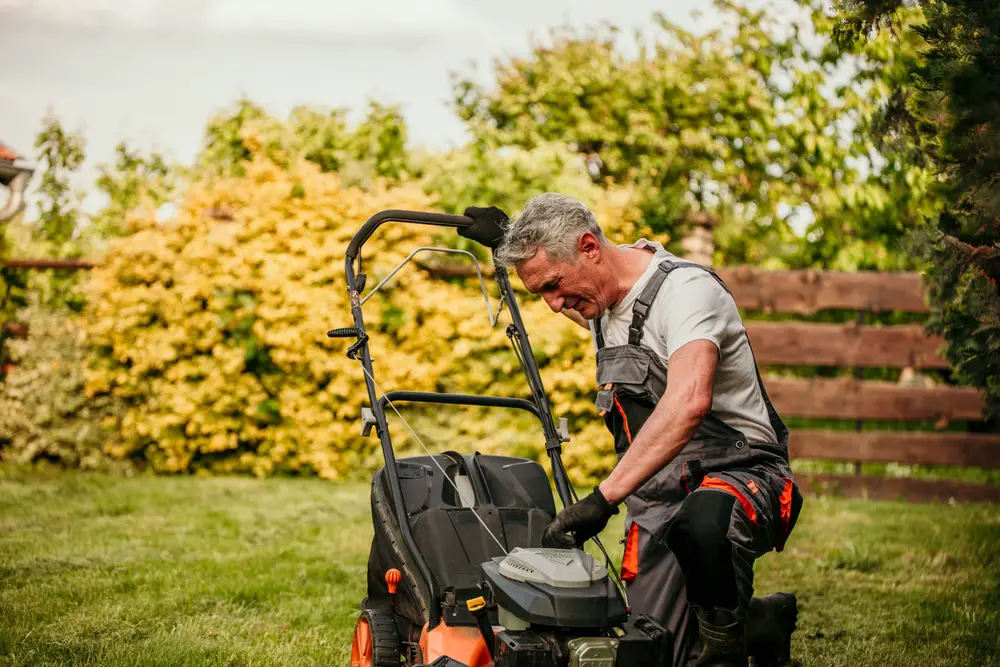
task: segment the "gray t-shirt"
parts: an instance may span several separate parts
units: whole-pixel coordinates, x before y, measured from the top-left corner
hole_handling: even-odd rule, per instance
[[[725,422],[746,435],[750,443],[775,443],[776,439],[758,383],[755,364],[742,321],[733,299],[710,273],[695,267],[680,267],[669,273],[648,313],[641,344],[655,352],[666,367],[672,354],[683,345],[695,340],[708,340],[715,344],[720,354],[714,385],[712,411]],[[679,262],[683,260],[664,250],[661,244],[642,239],[628,246],[657,252],[644,273],[620,303],[600,318],[607,347],[627,344],[633,304],[656,270],[659,263],[666,259]]]

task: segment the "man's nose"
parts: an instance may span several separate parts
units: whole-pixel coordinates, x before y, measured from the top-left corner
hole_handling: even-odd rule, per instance
[[[547,304],[553,312],[557,313],[561,312],[565,303],[565,299],[563,297],[553,294],[545,294],[544,298]]]

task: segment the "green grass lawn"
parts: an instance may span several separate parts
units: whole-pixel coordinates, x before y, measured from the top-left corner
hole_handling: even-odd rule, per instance
[[[371,533],[367,487],[360,484],[335,484],[313,479],[281,479],[124,477],[0,467],[0,665],[346,665],[353,625],[365,585],[365,566]],[[915,505],[809,498],[799,525],[784,554],[766,556],[757,566],[759,592],[790,590],[799,595],[802,610],[793,653],[801,666],[864,665],[1000,665],[1000,506]],[[610,528],[606,541],[619,555],[619,524]]]

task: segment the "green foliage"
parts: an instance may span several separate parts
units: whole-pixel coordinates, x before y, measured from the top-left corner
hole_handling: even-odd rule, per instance
[[[530,198],[544,192],[555,191],[574,197],[591,205],[604,222],[627,234],[635,230],[627,225],[637,217],[634,212],[621,210],[632,208],[633,193],[627,188],[604,189],[593,183],[582,157],[562,144],[557,143],[541,144],[529,149],[518,146],[505,146],[491,151],[478,142],[444,153],[415,153],[412,159],[414,176],[435,199],[439,208],[446,213],[461,214],[467,206],[497,206],[514,216]],[[444,234],[435,242],[472,252],[482,260],[489,261],[488,254],[481,245],[451,234]],[[670,239],[661,237],[664,242]]]
[[[113,164],[100,166],[100,175],[96,182],[97,189],[107,197],[108,203],[94,218],[93,222],[98,238],[122,236],[128,233],[127,218],[134,210],[143,205],[155,208],[170,200],[177,186],[176,172],[159,153],[153,152],[146,156],[122,141],[115,147],[115,160]]]
[[[114,396],[126,403],[121,445],[109,449],[114,457],[143,460],[162,472],[304,472],[336,477],[369,469],[378,459],[376,442],[361,438],[356,425],[364,392],[359,369],[322,335],[332,326],[349,321],[350,305],[342,271],[346,245],[367,218],[382,209],[436,210],[424,186],[434,181],[460,201],[468,187],[437,172],[404,184],[376,177],[366,188],[348,184],[342,174],[325,172],[301,155],[291,166],[262,134],[246,133],[256,152],[238,177],[198,171],[186,185],[176,216],[164,222],[147,210],[135,213],[129,237],[112,241],[104,261],[92,274],[85,325],[94,353],[87,391],[94,396]],[[502,326],[490,327],[481,295],[473,285],[441,281],[412,265],[366,307],[379,382],[388,388],[523,396],[527,388]],[[587,332],[567,320],[553,316],[539,299],[522,311],[547,376],[553,407],[559,416],[593,416],[591,370],[584,357],[592,353]],[[495,413],[468,419],[438,408],[428,420],[435,447],[454,446],[463,438],[481,452],[516,446],[532,457],[543,457],[543,443],[536,424],[527,426]],[[430,244],[435,229],[388,224],[364,247],[364,268],[373,286],[414,248]],[[581,477],[609,470],[614,457],[599,419],[590,419],[567,456]],[[612,231],[634,225],[636,215],[626,194],[604,190],[583,179],[578,192],[602,219],[613,221]],[[509,170],[501,166],[496,173],[517,173],[516,156]],[[510,180],[512,192],[526,182],[519,176]],[[405,446],[409,437],[401,432],[397,442]]]
[[[433,153],[418,154],[415,159],[426,190],[436,196],[440,208],[445,212],[459,214],[468,206],[497,206],[512,215],[520,209],[528,199],[543,192],[556,191],[584,200],[592,200],[600,190],[592,182],[582,158],[561,144],[551,143],[527,149],[516,146],[504,147],[498,150],[488,150],[480,144],[470,144],[441,155]]]
[[[24,271],[3,266],[0,270],[0,381],[2,381],[9,369],[10,357],[8,342],[13,336],[13,332],[16,326],[16,313],[27,304],[26,289],[27,283]],[[4,249],[4,234],[0,233],[0,251]],[[0,260],[6,255],[0,252]],[[6,231],[0,228],[0,232]]]
[[[26,283],[26,277],[23,271],[0,265],[0,382],[8,370],[9,355],[6,343],[11,334],[9,326],[14,324],[17,311],[27,304],[25,291]],[[9,255],[10,242],[7,237],[11,222],[7,221],[0,224],[0,262]]]
[[[837,29],[838,41],[845,49],[888,33],[903,39],[911,32],[925,44],[919,58],[911,59],[906,76],[897,83],[892,105],[885,107],[885,124],[910,141],[913,148],[907,155],[913,162],[927,160],[944,175],[939,190],[948,203],[943,213],[912,236],[916,253],[923,261],[933,309],[930,330],[943,334],[949,341],[947,354],[959,379],[985,389],[989,411],[1000,415],[1000,223],[1000,80],[996,79],[997,53],[1000,48],[1000,4],[975,0],[943,0],[922,5],[924,22],[908,25],[901,19],[907,12],[900,0],[848,0],[840,3],[842,17]]]
[[[43,121],[43,126],[35,140],[39,168],[35,176],[36,186],[34,196],[37,202],[37,220],[30,223],[17,222],[9,226],[8,235],[14,238],[18,255],[32,257],[79,257],[88,251],[85,217],[80,208],[81,194],[74,191],[71,181],[74,173],[82,165],[85,155],[85,143],[82,133],[67,131],[57,116],[49,114]],[[82,306],[79,286],[81,277],[73,270],[49,270],[40,272],[35,271],[22,276],[26,292],[35,294],[41,304],[46,306],[79,310]]]
[[[34,195],[37,201],[38,221],[28,225],[21,215],[0,225],[0,262],[8,256],[59,256],[78,255],[80,246],[75,236],[80,225],[81,213],[70,180],[84,160],[84,139],[79,132],[67,132],[55,115],[47,115],[35,141],[39,166],[34,178],[37,183]],[[26,270],[0,266],[0,382],[9,368],[10,354],[7,344],[11,336],[11,327],[19,327],[18,311],[27,305],[29,296],[33,292],[44,304],[79,309],[78,279],[72,272],[58,271],[32,275]]]
[[[275,118],[247,99],[241,99],[232,110],[218,115],[209,122],[199,163],[199,168],[210,173],[238,176],[245,174],[246,166],[252,155],[260,153],[276,164],[290,167],[299,157],[315,164],[324,172],[342,172],[350,182],[369,183],[372,178],[379,177],[397,181],[405,178],[410,170],[406,126],[398,108],[370,102],[363,119],[353,129],[348,127],[346,109],[323,111],[305,107],[294,107],[287,120]]]
[[[866,133],[881,90],[848,86],[831,91],[835,63],[819,59],[809,51],[803,25],[781,38],[775,15],[720,1],[716,7],[736,26],[696,36],[658,16],[652,37],[638,36],[632,58],[618,47],[620,35],[613,27],[581,34],[570,31],[553,31],[550,45],[538,45],[530,56],[499,63],[494,86],[487,88],[465,78],[456,82],[455,107],[477,140],[487,147],[516,146],[531,149],[544,142],[563,142],[584,157],[594,182],[634,187],[643,213],[641,227],[646,233],[679,238],[694,215],[707,212],[722,222],[716,233],[717,260],[776,268],[809,266],[849,270],[905,268],[910,262],[900,243],[903,233],[935,208],[926,195],[927,174],[914,167],[872,170],[867,163],[875,148]],[[881,58],[892,58],[891,48]]]
[[[21,312],[19,319],[29,327],[28,339],[8,341],[12,361],[17,365],[0,385],[0,459],[17,462],[49,461],[72,467],[89,468],[105,467],[104,447],[115,441],[115,421],[121,417],[120,407],[112,397],[89,398],[84,394],[85,372],[89,351],[78,323],[67,319],[64,314],[35,306]]]
[[[348,240],[370,214],[388,207],[428,209],[430,200],[414,184],[392,188],[379,181],[367,190],[343,186],[340,178],[300,158],[290,168],[263,157],[270,149],[262,142],[240,178],[204,173],[187,184],[176,217],[161,222],[150,210],[136,212],[129,237],[114,240],[102,265],[93,271],[86,311],[86,330],[94,352],[87,393],[95,397],[113,396],[127,405],[121,425],[122,443],[108,449],[114,457],[141,460],[161,472],[213,471],[265,474],[289,470],[335,477],[355,470],[374,445],[359,442],[356,425],[359,407],[356,367],[326,341],[324,332],[349,314],[348,296],[343,285],[343,258]],[[405,229],[383,236],[370,271],[397,260],[424,237]],[[421,362],[404,353],[393,368],[402,375],[414,373]]]
[[[36,138],[35,148],[39,150],[40,181],[37,190],[40,235],[57,252],[71,240],[78,226],[80,215],[77,204],[73,199],[72,187],[69,181],[71,174],[83,164],[85,143],[81,134],[66,131],[57,117],[50,115],[44,119],[42,129]]]

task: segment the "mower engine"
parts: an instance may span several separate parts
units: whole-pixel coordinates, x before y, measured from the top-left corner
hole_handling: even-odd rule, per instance
[[[497,634],[494,644],[494,667],[666,667],[671,664],[672,638],[662,626],[643,615],[630,620],[621,595],[602,564],[581,549],[514,548],[506,558],[496,558],[483,564],[483,571],[492,602],[497,605],[499,623],[504,629]]]

